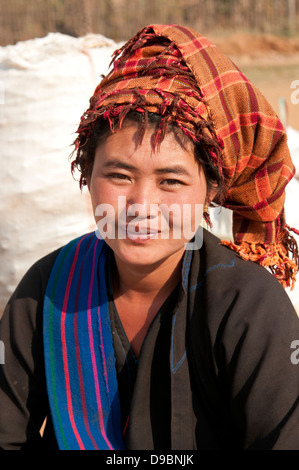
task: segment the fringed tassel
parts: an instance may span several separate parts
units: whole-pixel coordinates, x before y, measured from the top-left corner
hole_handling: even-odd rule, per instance
[[[203,218],[206,224],[208,229],[212,229],[213,226],[211,220],[210,215],[207,209],[205,209],[203,213]]]
[[[298,246],[296,241],[289,231],[293,231],[299,235],[298,231],[285,225],[279,235],[278,242],[269,244],[246,242],[241,242],[241,243],[222,240],[221,244],[227,246],[237,252],[242,259],[253,261],[270,270],[282,285],[284,288],[289,287],[293,290],[296,280],[296,276],[299,266],[299,261]]]

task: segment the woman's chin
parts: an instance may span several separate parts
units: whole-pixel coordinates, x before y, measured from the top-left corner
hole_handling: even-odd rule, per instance
[[[174,244],[169,240],[159,240],[143,238],[132,239],[128,238],[124,240],[109,240],[107,243],[113,251],[116,257],[117,257],[125,264],[137,266],[148,266],[163,262],[167,258],[177,253],[183,253],[185,244],[176,240]]]

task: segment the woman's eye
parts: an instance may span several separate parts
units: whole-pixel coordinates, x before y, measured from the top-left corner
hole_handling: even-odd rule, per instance
[[[130,180],[129,176],[127,175],[116,173],[112,173],[114,174],[110,174],[109,173],[108,178],[118,180]]]
[[[174,179],[166,179],[162,181],[162,185],[171,186],[176,186],[184,184],[182,183],[184,182]]]

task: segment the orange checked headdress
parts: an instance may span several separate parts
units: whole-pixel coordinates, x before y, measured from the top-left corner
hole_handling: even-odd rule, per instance
[[[284,211],[285,188],[295,172],[287,145],[287,136],[280,121],[265,98],[231,61],[204,37],[188,28],[174,25],[152,25],[142,29],[120,49],[114,53],[112,69],[97,87],[90,101],[90,107],[82,117],[76,142],[77,153],[89,139],[98,117],[103,117],[109,120],[112,132],[120,125],[128,112],[135,110],[143,113],[145,125],[148,111],[163,116],[155,137],[157,145],[162,140],[169,123],[174,122],[195,142],[202,143],[214,164],[220,169],[226,188],[224,201],[216,201],[233,211],[233,228],[234,242],[221,242],[239,253],[242,258],[252,260],[270,269],[284,287],[293,285],[298,268],[298,251],[296,242],[285,222]]]

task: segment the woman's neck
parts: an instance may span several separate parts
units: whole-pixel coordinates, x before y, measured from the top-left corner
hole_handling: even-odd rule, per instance
[[[118,315],[135,354],[138,358],[145,337],[149,327],[153,319],[167,298],[177,285],[181,278],[181,269],[184,251],[168,258],[157,265],[151,266],[139,266],[126,264],[120,259],[115,256],[115,272],[113,278],[113,296]]]
[[[140,298],[144,297],[148,301],[160,294],[167,295],[172,291],[181,279],[181,271],[184,249],[158,264],[153,266],[139,266],[126,264],[120,259],[115,256],[115,261],[117,274],[114,278],[114,297],[123,296],[130,298]]]

